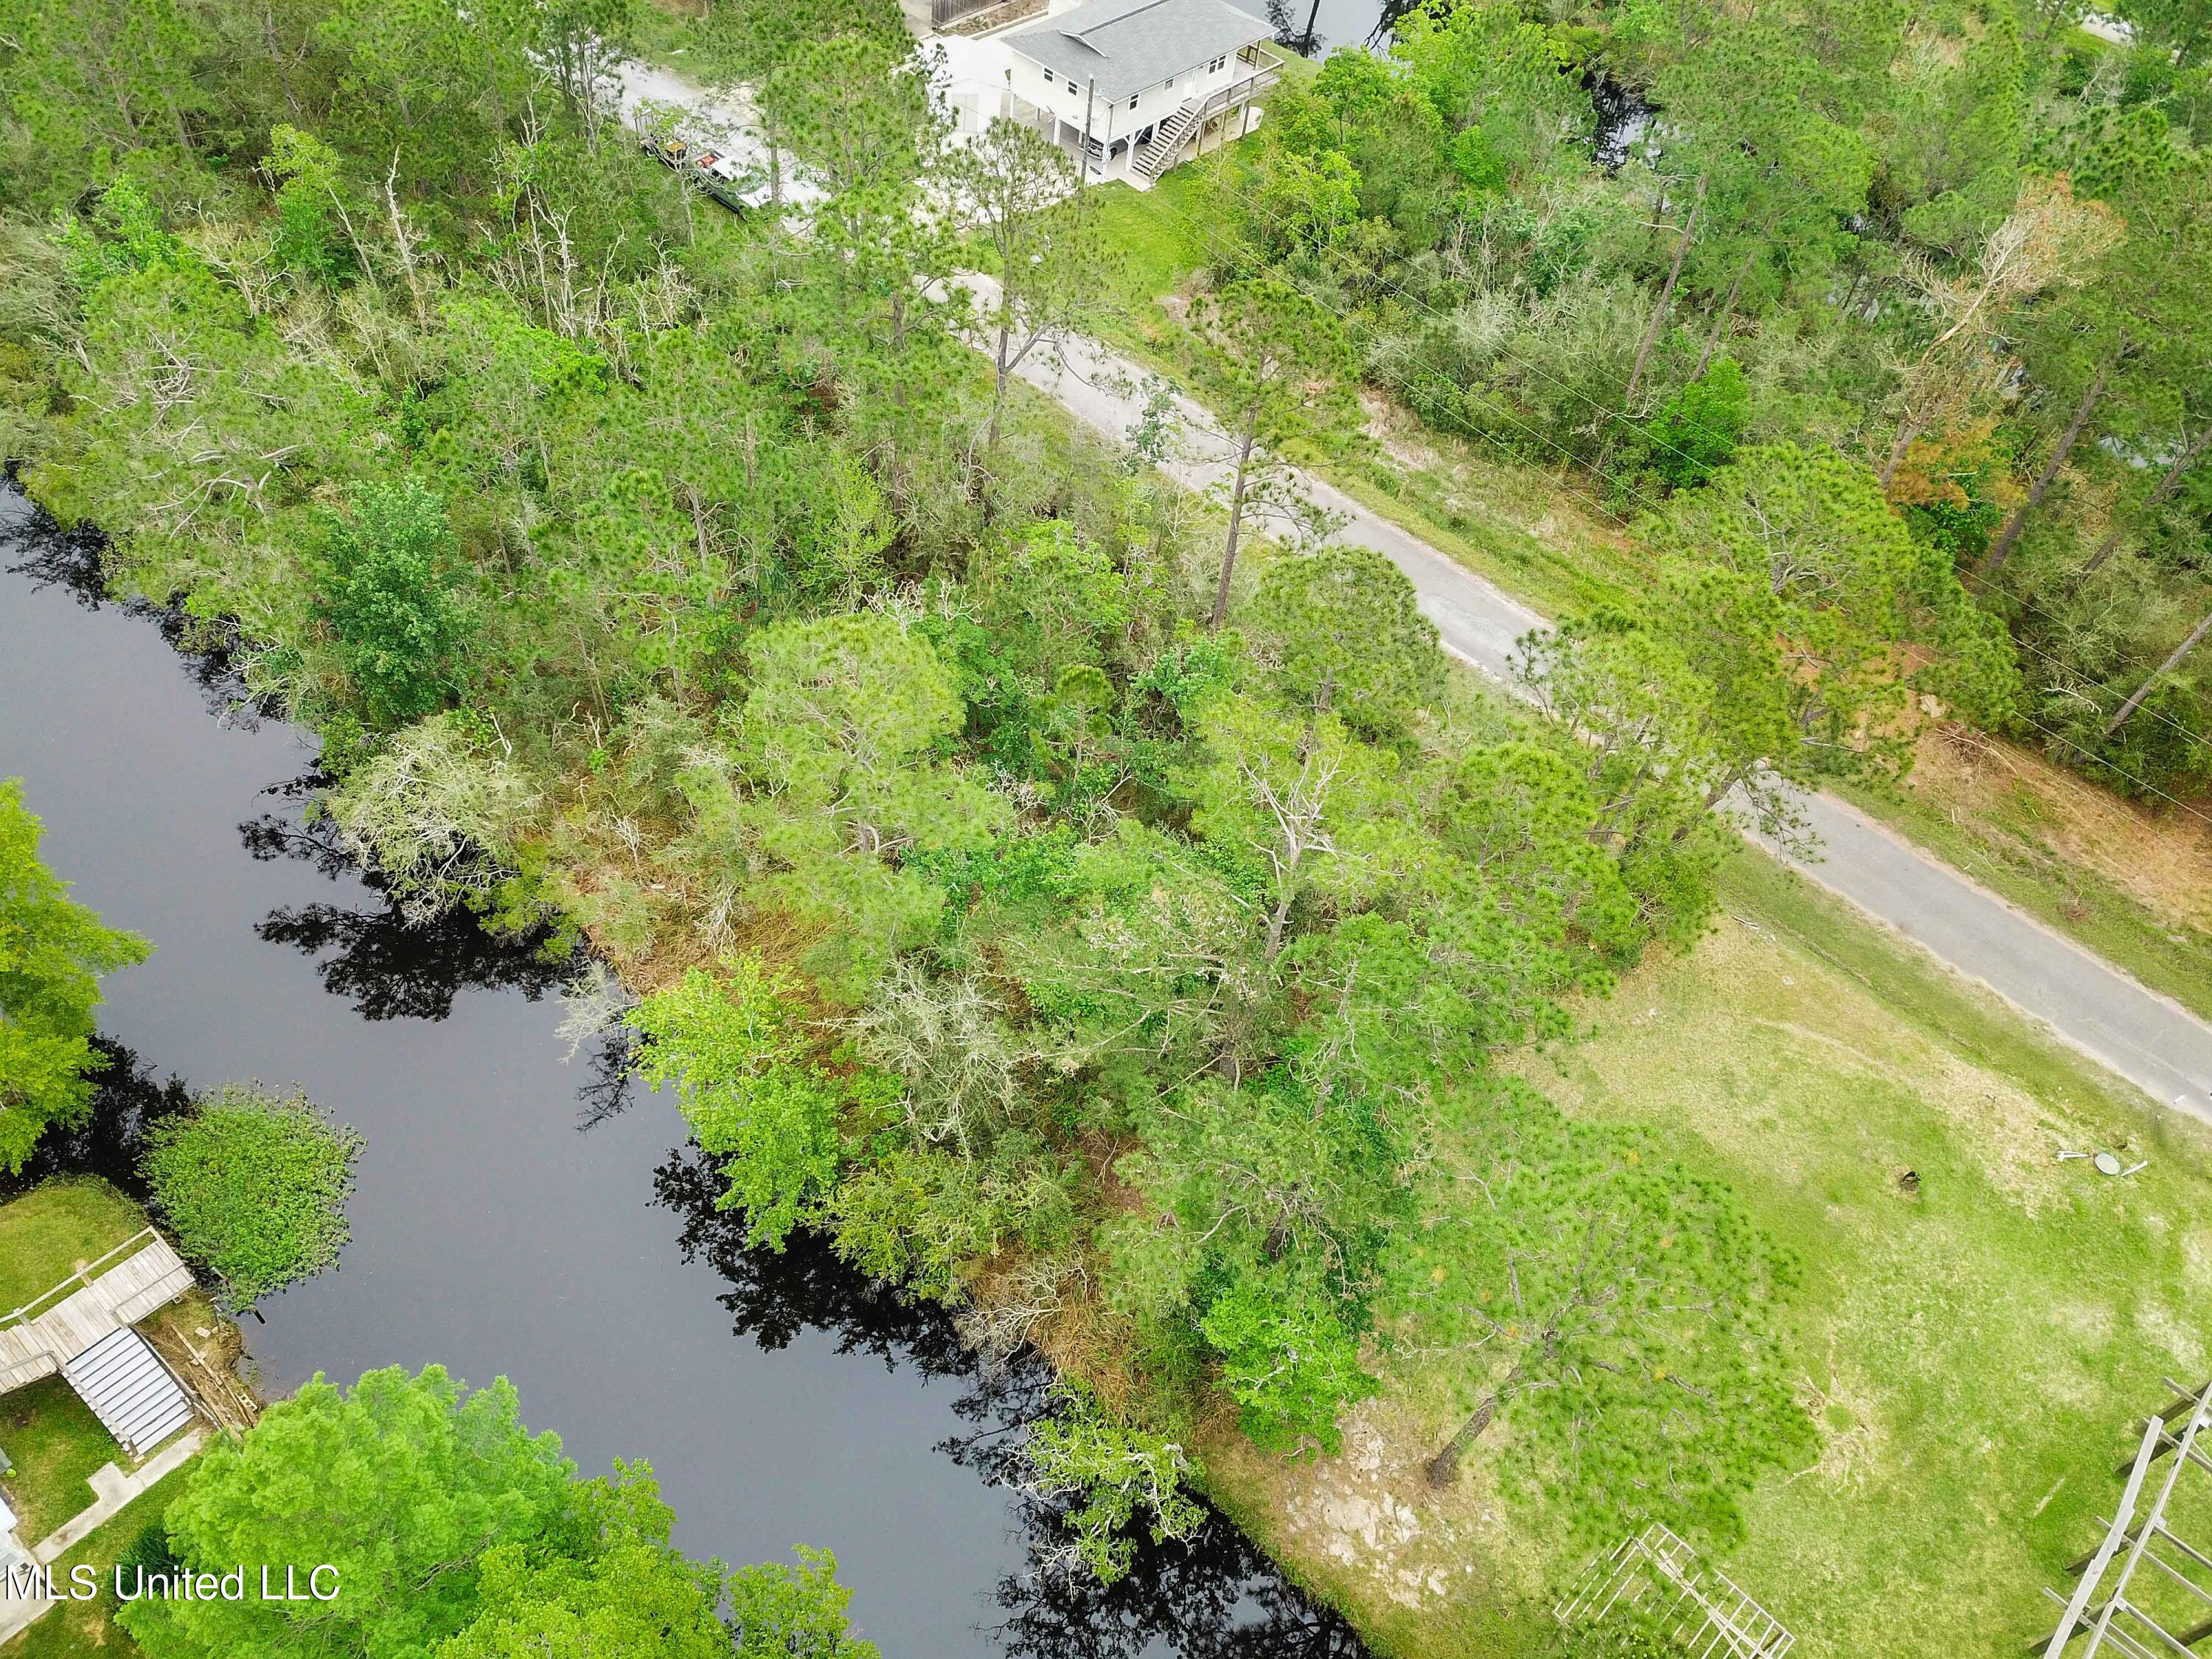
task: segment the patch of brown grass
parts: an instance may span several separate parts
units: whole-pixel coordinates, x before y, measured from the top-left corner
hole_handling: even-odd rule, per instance
[[[239,1374],[245,1349],[239,1325],[221,1313],[207,1293],[197,1287],[140,1323],[141,1331],[221,1427],[240,1432],[257,1420],[264,1404],[255,1389]]]
[[[2155,811],[2126,799],[2018,744],[1947,724],[1924,733],[1906,787],[1921,802],[1948,814],[1963,829],[2012,837],[2068,866],[2081,867],[2131,896],[2170,926],[2212,930],[2212,823],[2178,810]]]

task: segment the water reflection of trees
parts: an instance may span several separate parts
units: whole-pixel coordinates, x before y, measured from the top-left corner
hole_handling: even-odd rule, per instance
[[[146,1188],[138,1168],[147,1131],[161,1120],[188,1111],[191,1099],[183,1082],[174,1075],[161,1079],[130,1047],[97,1036],[91,1042],[106,1063],[94,1076],[92,1109],[74,1126],[53,1125],[41,1135],[23,1170],[11,1177],[0,1170],[0,1200],[11,1196],[54,1176],[95,1175],[143,1200]]]
[[[992,1485],[1006,1489],[1039,1562],[1060,1541],[1057,1513],[1014,1491],[1024,1431],[1050,1409],[1048,1369],[1032,1354],[990,1368],[965,1346],[944,1309],[906,1297],[846,1267],[817,1235],[795,1233],[781,1254],[747,1246],[743,1214],[716,1206],[725,1184],[696,1148],[672,1152],[656,1174],[657,1200],[680,1218],[683,1255],[710,1264],[730,1285],[719,1299],[732,1316],[734,1334],[773,1352],[810,1329],[833,1337],[841,1352],[878,1354],[890,1369],[910,1364],[925,1376],[957,1378],[966,1385],[952,1407],[967,1428],[939,1449]],[[1181,1659],[1349,1659],[1365,1651],[1345,1622],[1294,1588],[1227,1520],[1215,1513],[1190,1543],[1154,1544],[1139,1530],[1132,1572],[1110,1587],[1084,1576],[1035,1571],[1002,1579],[994,1594],[1000,1620],[990,1628],[1008,1659],[1134,1659],[1140,1654]]]
[[[228,624],[192,618],[179,603],[156,606],[141,599],[116,599],[108,593],[103,565],[107,538],[91,528],[64,529],[21,495],[11,477],[0,482],[0,568],[28,576],[38,586],[56,586],[70,593],[82,609],[96,611],[113,605],[128,615],[153,620],[205,699],[210,711],[245,729],[256,729],[260,717],[280,712],[250,695],[234,661],[235,635]]]
[[[459,907],[424,921],[410,921],[345,848],[328,820],[302,822],[289,811],[275,811],[239,825],[242,842],[256,860],[294,860],[309,864],[331,880],[353,883],[368,904],[319,903],[273,908],[255,930],[267,942],[290,945],[316,959],[317,971],[327,991],[349,1000],[365,1019],[445,1019],[461,990],[517,989],[534,1001],[566,981],[575,970],[569,954],[548,954],[549,929],[520,937],[493,935],[482,927],[474,915]],[[326,787],[328,779],[312,774],[268,793],[299,798]]]

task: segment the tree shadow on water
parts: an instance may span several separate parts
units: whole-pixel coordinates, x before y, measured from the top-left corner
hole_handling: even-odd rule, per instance
[[[179,603],[156,605],[137,598],[117,598],[109,592],[106,555],[109,544],[105,535],[89,527],[64,528],[22,495],[11,476],[0,479],[0,571],[28,578],[36,588],[60,588],[88,612],[113,608],[125,615],[153,621],[204,697],[209,711],[232,726],[252,731],[263,718],[282,718],[282,710],[250,691],[236,662],[236,634],[228,623],[192,618]]]
[[[148,1188],[138,1170],[148,1132],[156,1123],[191,1110],[191,1097],[183,1081],[174,1075],[161,1079],[129,1046],[95,1036],[91,1043],[106,1063],[94,1077],[94,1096],[89,1112],[75,1126],[52,1126],[41,1135],[24,1168],[13,1176],[0,1170],[0,1202],[58,1175],[98,1176],[143,1202]]]
[[[291,946],[313,957],[326,990],[349,1000],[365,1020],[446,1019],[459,993],[472,989],[519,990],[532,1002],[563,984],[574,973],[574,952],[548,954],[553,930],[542,927],[523,935],[495,935],[465,908],[456,907],[423,921],[410,919],[374,875],[362,870],[326,819],[302,822],[290,811],[270,811],[239,825],[242,843],[257,860],[293,860],[307,863],[334,882],[352,884],[366,904],[321,902],[273,908],[255,930],[264,941]],[[313,773],[268,793],[299,797],[317,793],[329,781]]]
[[[696,1147],[673,1152],[656,1173],[656,1200],[680,1218],[683,1256],[711,1265],[731,1286],[719,1299],[733,1316],[733,1333],[775,1352],[810,1330],[833,1336],[841,1352],[877,1354],[889,1368],[911,1364],[926,1377],[957,1379],[965,1386],[951,1408],[969,1429],[939,1443],[943,1454],[1008,1495],[1014,1526],[1027,1540],[1030,1570],[1002,1578],[993,1594],[1000,1620],[984,1628],[1009,1659],[1364,1659],[1366,1650],[1342,1619],[1294,1587],[1224,1516],[1212,1510],[1198,1535],[1186,1542],[1155,1543],[1138,1527],[1131,1572],[1111,1586],[1048,1564],[1067,1538],[1057,1509],[1018,1490],[1026,1429],[1053,1410],[1050,1368],[1030,1351],[993,1366],[964,1345],[949,1312],[868,1279],[838,1259],[821,1235],[797,1231],[780,1253],[746,1244],[744,1213],[717,1206],[726,1183]]]

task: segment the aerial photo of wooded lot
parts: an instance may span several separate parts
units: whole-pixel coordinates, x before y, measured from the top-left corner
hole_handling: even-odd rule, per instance
[[[0,1659],[2212,1659],[2212,3],[2085,0],[0,0]]]

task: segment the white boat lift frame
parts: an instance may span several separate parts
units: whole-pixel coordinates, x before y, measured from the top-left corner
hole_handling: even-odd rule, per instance
[[[1672,1644],[1698,1659],[1784,1659],[1796,1638],[1771,1613],[1663,1524],[1654,1522],[1590,1565],[1553,1613],[1562,1626],[1602,1620],[1622,1602],[1662,1630]]]
[[[2212,1449],[2212,1381],[2193,1391],[2167,1378],[2175,1398],[2159,1413],[2147,1419],[2140,1448],[2131,1462],[2119,1466],[2128,1477],[2118,1510],[2100,1547],[2071,1565],[2081,1578],[2069,1599],[2047,1588],[2045,1593],[2064,1606],[2060,1622],[2047,1640],[2034,1644],[2045,1659],[2062,1659],[2076,1636],[2088,1638],[2073,1659],[2110,1654],[2126,1659],[2201,1659],[2200,1645],[2212,1639],[2212,1540],[2185,1541],[2166,1525],[2177,1489],[2190,1471],[2212,1477],[2212,1461],[2198,1443]],[[2195,1605],[2197,1621],[2176,1632],[2143,1604],[2148,1595],[2134,1595],[2139,1571],[2154,1568],[2139,1581],[2147,1587],[2179,1586],[2181,1594],[2164,1593],[2166,1606]],[[2135,1512],[2155,1465],[2171,1452],[2172,1459],[2139,1522]],[[2197,1497],[2212,1493],[2212,1486],[2201,1486]]]

